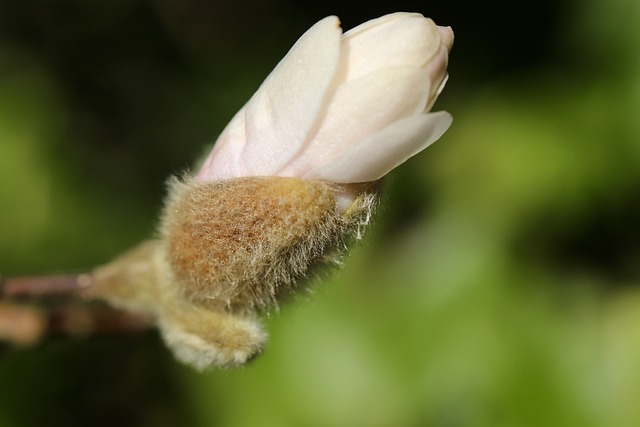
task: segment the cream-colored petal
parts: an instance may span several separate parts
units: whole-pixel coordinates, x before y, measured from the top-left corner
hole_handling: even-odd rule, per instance
[[[246,175],[270,175],[274,173],[296,154],[302,147],[309,132],[322,108],[339,62],[341,31],[337,17],[333,16],[319,21],[300,38],[257,91],[246,106],[246,129],[247,143],[242,154],[241,161],[246,170]]]
[[[338,157],[310,171],[302,178],[324,180],[337,183],[350,183],[374,181],[381,178],[390,171],[427,147],[438,139],[448,128],[453,120],[450,114],[444,111],[413,116],[397,121],[379,132],[350,147]]]
[[[401,118],[422,112],[430,90],[430,82],[423,70],[410,67],[394,67],[380,70],[340,86],[332,99],[319,131],[307,145],[303,154],[276,174],[283,176],[302,176],[314,167],[340,155],[351,146],[379,131]]]
[[[397,66],[406,66],[423,67],[438,51],[441,45],[441,33],[435,23],[419,14],[393,14],[373,21],[346,33],[343,38],[343,48],[347,56],[347,64],[346,75],[340,79],[344,81],[351,80],[383,68]]]

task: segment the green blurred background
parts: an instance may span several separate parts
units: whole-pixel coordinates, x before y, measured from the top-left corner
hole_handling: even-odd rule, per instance
[[[386,183],[384,203],[371,235],[348,259],[345,268],[266,320],[272,338],[265,354],[243,369],[199,374],[175,362],[154,332],[133,336],[54,337],[30,349],[0,347],[0,426],[446,426],[640,426],[640,3],[636,0],[413,1],[385,2],[326,1],[313,4],[290,1],[120,0],[0,0],[0,274],[10,275],[80,272],[107,260],[153,233],[167,175],[181,172],[197,159],[296,39],[311,24],[330,13],[340,16],[345,29],[394,10],[418,11],[455,30],[457,39],[450,60],[450,81],[435,108],[451,111],[456,121],[440,142],[392,173]]]

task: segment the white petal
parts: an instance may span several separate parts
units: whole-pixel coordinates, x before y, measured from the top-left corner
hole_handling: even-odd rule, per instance
[[[345,80],[353,79],[385,67],[400,66],[406,66],[423,67],[439,50],[441,43],[441,33],[433,21],[418,14],[404,14],[400,13],[390,15],[364,24],[346,33],[343,38],[343,46],[348,58],[348,65]]]
[[[300,38],[257,91],[246,106],[246,129],[247,143],[243,152],[241,161],[248,175],[269,175],[274,173],[300,150],[322,107],[339,63],[341,31],[337,17],[332,16],[319,21]]]
[[[430,90],[430,81],[422,69],[409,67],[394,67],[378,71],[340,86],[333,97],[319,130],[300,157],[277,173],[283,176],[302,176],[314,167],[339,156],[351,146],[388,126],[399,119],[422,112]]]
[[[302,178],[324,180],[337,183],[350,183],[374,181],[381,178],[394,168],[421,151],[437,140],[448,128],[453,120],[449,113],[441,111],[435,113],[416,115],[397,121],[386,128],[351,147],[345,152],[333,160],[310,171]]]

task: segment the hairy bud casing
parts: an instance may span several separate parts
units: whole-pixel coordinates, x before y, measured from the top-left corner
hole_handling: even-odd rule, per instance
[[[304,180],[295,178],[252,177],[246,178],[207,182],[190,181],[186,184],[175,180],[172,184],[172,196],[165,208],[161,223],[161,232],[167,246],[167,261],[184,297],[198,305],[242,311],[266,308],[274,305],[277,298],[289,292],[297,278],[305,274],[309,266],[340,238],[344,225],[336,211],[333,186],[324,182]]]
[[[346,248],[349,241],[360,238],[375,209],[377,183],[346,186],[340,186],[326,182],[282,177],[247,177],[227,180],[206,182],[172,179],[169,185],[169,194],[161,219],[159,238],[142,244],[94,272],[95,285],[92,296],[107,299],[115,305],[154,316],[164,339],[179,359],[200,369],[212,366],[235,366],[245,362],[263,349],[267,337],[257,317],[259,313],[276,307],[279,299],[291,293],[307,279],[318,265],[335,263]],[[349,190],[359,194],[344,212],[336,206],[336,196]]]

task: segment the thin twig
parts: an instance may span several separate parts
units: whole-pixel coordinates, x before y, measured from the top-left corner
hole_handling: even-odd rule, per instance
[[[0,278],[0,341],[7,341],[22,344],[34,344],[49,334],[84,335],[99,333],[108,333],[123,334],[134,333],[151,328],[154,324],[149,317],[116,309],[100,304],[92,303],[87,291],[92,287],[93,280],[90,274],[85,273],[76,275],[58,276],[39,276],[8,278]],[[67,303],[60,303],[63,299]]]
[[[10,278],[5,279],[0,277],[0,299],[35,299],[51,297],[78,297],[92,285],[93,280],[90,274],[84,273],[83,274],[60,276],[37,276]]]

